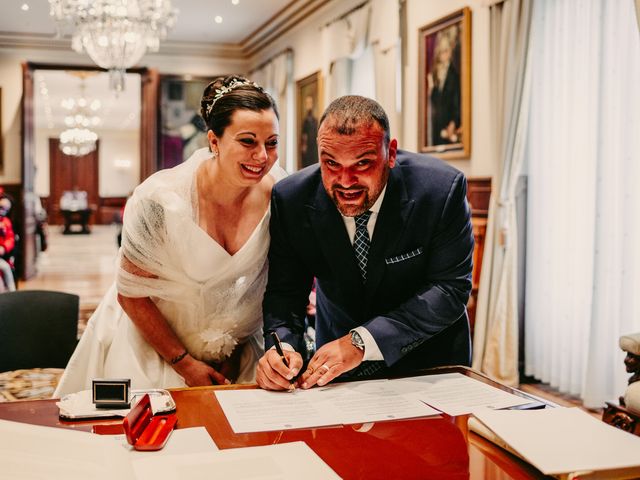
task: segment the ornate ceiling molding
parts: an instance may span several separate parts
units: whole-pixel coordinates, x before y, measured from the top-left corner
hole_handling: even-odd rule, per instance
[[[227,58],[232,58],[240,60],[249,60],[280,36],[284,34],[319,9],[334,0],[293,0],[238,44],[205,44],[198,42],[163,41],[158,53],[148,53],[148,55],[166,55]],[[0,37],[0,48],[49,50],[62,51],[71,49],[71,37],[57,38],[52,34],[28,34],[16,32],[1,32]]]

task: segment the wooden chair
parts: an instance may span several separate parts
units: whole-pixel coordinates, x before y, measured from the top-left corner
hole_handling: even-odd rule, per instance
[[[8,292],[0,294],[0,372],[21,369],[57,367],[61,369],[65,367],[77,344],[77,331],[79,308],[79,297],[74,294],[53,291],[35,290],[24,290],[22,291]]]

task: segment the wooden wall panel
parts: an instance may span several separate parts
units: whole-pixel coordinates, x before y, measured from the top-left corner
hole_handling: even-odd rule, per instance
[[[62,224],[63,220],[60,213],[59,202],[63,192],[67,190],[71,190],[76,187],[87,192],[89,205],[94,212],[90,219],[90,224],[95,223],[95,213],[98,209],[99,201],[99,140],[97,150],[87,155],[77,157],[66,155],[59,150],[59,138],[49,138],[50,180],[50,195],[47,210],[50,224],[55,225]]]
[[[126,203],[127,197],[99,197],[97,201],[97,209],[93,215],[94,220],[92,224],[104,225],[108,225],[121,220],[119,216],[122,208]],[[42,197],[41,199],[43,207],[49,213],[53,207],[51,204],[51,197]]]
[[[20,267],[18,271],[19,277],[25,280],[36,275],[36,259],[37,255],[35,205],[34,187],[35,173],[35,155],[33,114],[34,108],[34,69],[31,63],[22,63],[23,80],[23,92],[21,108],[22,117],[21,124],[22,143],[21,147],[22,165],[21,174],[22,188],[19,230],[20,238]]]
[[[491,177],[468,178],[467,198],[471,208],[472,218],[472,222],[475,244],[473,258],[472,289],[471,295],[467,306],[471,329],[471,333],[473,337],[478,292],[484,252],[487,222],[491,189]]]

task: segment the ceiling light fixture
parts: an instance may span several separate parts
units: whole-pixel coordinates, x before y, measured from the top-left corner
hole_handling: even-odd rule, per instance
[[[124,90],[125,69],[135,66],[147,51],[158,51],[160,42],[175,23],[177,15],[177,9],[172,8],[171,0],[49,0],[51,16],[55,19],[59,37],[70,27],[75,27],[72,36],[72,49],[79,53],[86,52],[97,65],[110,71],[110,87],[118,92]]]
[[[86,127],[99,125],[100,119],[94,114],[100,107],[100,103],[98,100],[90,101],[85,97],[85,79],[91,73],[78,71],[69,73],[80,78],[80,94],[78,98],[69,98],[62,101],[62,106],[70,113],[65,118],[65,123],[68,128],[59,135],[59,148],[64,154],[72,156],[81,156],[89,154],[96,149],[96,143],[98,139],[98,135]]]

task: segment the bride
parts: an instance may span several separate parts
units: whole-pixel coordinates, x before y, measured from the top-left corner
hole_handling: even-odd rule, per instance
[[[282,170],[274,166],[278,157],[278,112],[274,101],[262,88],[242,77],[230,76],[216,79],[205,88],[201,103],[201,114],[206,122],[209,147],[197,151],[182,165],[155,173],[136,188],[125,209],[122,244],[116,281],[92,316],[53,397],[91,388],[93,378],[130,378],[134,389],[165,388],[254,381],[256,363],[263,353],[261,302],[266,282],[270,193],[277,176],[282,177]]]

